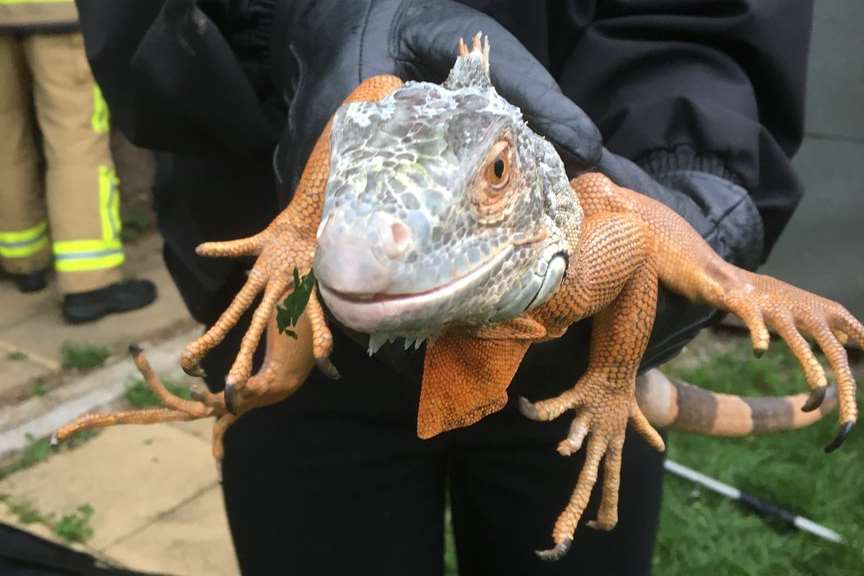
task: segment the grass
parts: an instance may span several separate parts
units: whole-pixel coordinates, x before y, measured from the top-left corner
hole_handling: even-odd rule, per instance
[[[29,468],[48,458],[52,453],[52,449],[48,438],[36,439],[28,435],[28,444],[18,455],[13,461],[0,467],[0,480],[1,480],[16,472]]]
[[[62,367],[66,369],[73,369],[86,370],[102,366],[111,354],[111,349],[103,345],[84,342],[67,342],[62,343],[61,350]]]
[[[78,507],[76,511],[65,515],[58,521],[52,527],[55,533],[67,542],[73,542],[82,543],[88,540],[92,537],[94,532],[90,524],[94,511],[90,504],[85,504]]]
[[[70,450],[78,447],[98,435],[99,430],[86,430],[76,434],[65,441],[57,448],[52,448],[48,437],[36,439],[28,435],[28,445],[18,453],[15,458],[0,466],[0,480],[20,471],[31,467],[45,460],[59,451]]]
[[[136,378],[127,386],[125,395],[126,399],[133,407],[140,408],[156,406],[161,406],[161,403],[157,397],[141,378]],[[177,383],[169,379],[163,379],[162,382],[169,391],[178,396],[185,399],[190,399],[190,394],[187,386]]]
[[[33,396],[40,397],[44,396],[48,391],[46,381],[42,378],[37,378],[33,385],[32,392]]]
[[[7,360],[14,361],[22,361],[27,359],[27,354],[21,351],[9,351],[6,356]]]
[[[94,508],[89,504],[83,504],[74,511],[64,515],[58,520],[51,514],[44,514],[34,507],[32,503],[26,500],[18,500],[0,494],[0,501],[5,502],[12,514],[16,516],[21,523],[25,525],[37,523],[44,525],[60,538],[69,543],[82,543],[92,538],[94,531],[90,523],[94,514]]]
[[[739,439],[717,439],[671,432],[668,457],[755,495],[763,497],[839,532],[848,542],[840,546],[759,517],[721,497],[698,489],[684,480],[667,476],[659,535],[654,560],[654,573],[658,576],[680,576],[698,573],[732,575],[800,575],[827,574],[841,576],[861,574],[864,563],[864,502],[861,495],[864,473],[864,436],[852,433],[843,448],[827,456],[821,449],[836,432],[836,416],[834,412],[811,428],[779,434]],[[747,339],[733,339],[727,349],[697,363],[685,358],[666,367],[668,372],[703,387],[723,392],[750,395],[775,395],[807,390],[797,363],[782,343],[772,344],[772,350],[760,360],[753,358]]]
[[[668,443],[670,458],[836,530],[847,540],[844,545],[836,545],[759,516],[726,499],[670,475],[666,476],[658,539],[653,560],[653,576],[690,576],[697,574],[732,576],[810,576],[814,575],[857,576],[864,572],[864,434],[854,431],[841,449],[827,456],[821,449],[836,433],[836,413],[831,413],[822,421],[806,429],[771,435],[738,439],[721,439],[671,432]],[[741,395],[779,395],[806,391],[806,384],[797,362],[782,343],[773,342],[771,350],[760,359],[754,359],[747,338],[705,335],[663,370],[704,388]],[[445,575],[457,576],[449,512],[445,538]]]

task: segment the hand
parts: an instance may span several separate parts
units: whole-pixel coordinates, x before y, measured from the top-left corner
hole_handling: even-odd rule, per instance
[[[274,24],[273,73],[279,88],[289,101],[288,119],[277,157],[277,170],[284,178],[287,192],[292,192],[311,148],[327,120],[345,96],[363,79],[380,74],[393,74],[405,80],[443,81],[454,62],[458,39],[471,39],[479,30],[488,35],[492,47],[491,72],[494,85],[507,100],[520,107],[532,128],[554,142],[571,170],[582,170],[595,164],[600,157],[601,143],[599,131],[583,111],[564,95],[552,77],[512,35],[488,16],[455,2],[408,0],[306,0],[280,3]]]

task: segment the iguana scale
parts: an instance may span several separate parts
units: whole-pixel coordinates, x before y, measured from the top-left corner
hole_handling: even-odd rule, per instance
[[[259,293],[264,292],[220,395],[196,388],[192,402],[178,399],[163,388],[136,349],[134,359],[166,408],[86,416],[58,431],[58,439],[88,427],[215,416],[214,453],[221,457],[221,437],[238,416],[255,407],[280,401],[296,390],[316,363],[326,374],[338,375],[328,358],[333,344],[318,294],[341,323],[370,335],[370,352],[394,337],[416,344],[427,339],[417,432],[422,438],[474,422],[504,406],[507,387],[530,344],[561,336],[572,323],[593,317],[588,370],[572,388],[554,398],[536,402],[520,399],[520,411],[535,420],[551,420],[572,409],[576,412],[569,434],[557,447],[564,456],[586,447],[585,463],[570,501],[553,528],[554,548],[537,553],[545,559],[557,559],[567,551],[603,463],[602,502],[591,527],[608,530],[616,524],[622,448],[628,422],[658,451],[665,445],[652,425],[678,422],[689,430],[729,435],[804,425],[816,419],[833,401],[823,403],[828,382],[805,337],[812,338],[827,357],[837,381],[840,431],[826,450],[838,447],[857,419],[854,381],[843,344],[864,348],[864,328],[843,306],[769,277],[742,270],[722,260],[679,215],[650,198],[618,186],[600,173],[586,173],[570,181],[552,145],[529,128],[519,111],[496,93],[489,76],[489,46],[477,37],[470,49],[460,40],[458,60],[442,86],[377,75],[361,83],[332,118],[313,149],[291,203],[264,231],[248,239],[202,244],[197,253],[207,256],[258,255],[246,284],[215,325],[185,349],[180,363],[191,374],[199,374],[198,361],[223,338]],[[786,341],[803,368],[811,395],[749,402],[672,383],[655,373],[636,388],[637,371],[652,329],[659,283],[684,296],[738,315],[749,328],[755,352],[767,349],[770,327]],[[318,285],[296,327],[297,341],[277,335],[273,310],[290,290],[295,269],[306,275],[314,267]],[[267,328],[267,354],[262,368],[252,376],[252,356]],[[706,399],[721,407],[715,419],[697,417]],[[778,417],[776,406],[795,407]]]

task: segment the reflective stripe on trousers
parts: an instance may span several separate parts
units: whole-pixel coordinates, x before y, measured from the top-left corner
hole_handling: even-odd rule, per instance
[[[55,267],[58,272],[75,272],[104,269],[120,266],[124,261],[124,254],[120,238],[121,224],[119,209],[118,179],[113,168],[103,165],[99,169],[99,209],[102,239],[92,239],[60,241],[52,243],[55,260]]]
[[[29,257],[37,253],[45,247],[48,241],[47,226],[47,222],[43,221],[35,226],[19,231],[0,231],[0,257],[9,258],[24,258]]]

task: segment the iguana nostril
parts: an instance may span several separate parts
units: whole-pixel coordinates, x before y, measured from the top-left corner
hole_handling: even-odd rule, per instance
[[[397,221],[390,224],[390,231],[391,241],[385,243],[385,252],[390,259],[395,259],[405,254],[412,244],[412,236],[411,229],[403,223]]]

